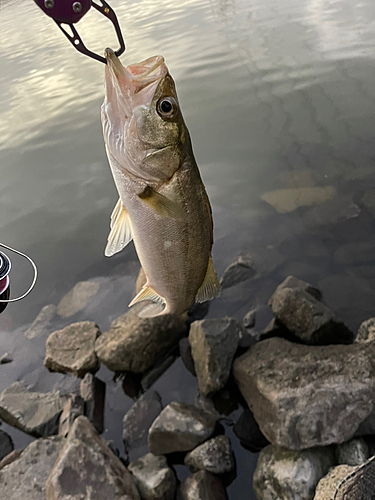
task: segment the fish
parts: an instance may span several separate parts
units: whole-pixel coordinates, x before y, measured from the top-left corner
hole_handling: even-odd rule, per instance
[[[144,301],[152,301],[155,306],[153,316],[185,313],[194,302],[204,302],[220,295],[220,285],[212,262],[213,226],[211,206],[194,157],[190,136],[182,115],[174,83],[162,55],[151,57],[139,63],[124,66],[111,49],[106,49],[105,86],[105,97],[101,109],[102,128],[107,156],[119,197],[111,216],[110,231],[105,251],[105,256],[111,256],[122,250],[133,240],[138,257],[146,277],[146,283],[128,306]]]

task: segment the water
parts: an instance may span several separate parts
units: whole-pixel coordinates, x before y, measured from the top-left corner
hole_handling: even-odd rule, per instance
[[[226,314],[241,319],[252,306],[258,307],[258,328],[262,328],[270,318],[266,303],[276,285],[291,273],[320,287],[329,306],[355,331],[362,320],[374,315],[375,291],[375,180],[374,171],[375,88],[373,84],[375,36],[375,4],[369,0],[354,2],[347,0],[189,0],[182,2],[143,0],[112,1],[124,33],[127,50],[121,61],[128,63],[163,53],[177,86],[181,106],[192,137],[196,157],[212,204],[215,228],[214,262],[219,275],[240,253],[251,253],[258,271],[256,279],[224,292],[211,306],[210,317]],[[93,319],[105,331],[112,319],[126,310],[139,268],[133,247],[108,260],[103,255],[111,212],[117,197],[105,155],[100,124],[100,106],[103,99],[103,65],[77,53],[52,22],[30,1],[1,0],[0,11],[0,135],[1,195],[0,240],[33,256],[41,272],[35,291],[23,302],[9,306],[0,319],[0,352],[12,352],[15,362],[1,367],[0,390],[21,379],[44,391],[56,387],[71,389],[77,382],[69,377],[47,373],[42,366],[45,339],[25,340],[24,331],[45,304],[57,304],[78,280],[94,280],[101,284],[99,299],[72,319]],[[333,200],[280,214],[260,197],[268,192],[288,188],[304,188],[333,186]],[[194,402],[197,384],[178,360],[155,385],[165,404],[175,399]],[[121,450],[121,418],[132,402],[103,367],[99,374],[108,384],[106,439],[112,439]],[[237,461],[237,478],[228,489],[230,500],[255,497],[249,492],[256,456],[244,450],[233,439]],[[78,27],[89,47],[99,52],[116,44],[108,22],[90,12]],[[22,293],[32,276],[28,265],[13,257],[12,294]],[[11,429],[16,446],[24,446],[31,438]],[[55,327],[69,323],[71,319],[57,321]]]

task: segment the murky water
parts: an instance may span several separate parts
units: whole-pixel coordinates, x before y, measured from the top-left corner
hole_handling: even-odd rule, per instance
[[[182,110],[193,140],[195,154],[213,207],[215,229],[214,262],[219,274],[240,252],[252,254],[258,273],[255,279],[224,292],[211,306],[210,317],[226,314],[241,319],[252,306],[258,307],[258,328],[262,328],[270,317],[266,302],[277,284],[291,273],[320,287],[329,306],[353,329],[375,313],[375,84],[375,4],[370,0],[189,0],[182,2],[143,0],[115,1],[111,2],[117,12],[128,48],[122,62],[138,61],[158,53],[164,56],[177,85]],[[104,332],[113,318],[124,312],[132,294],[139,263],[132,247],[108,260],[103,255],[111,212],[117,198],[104,150],[100,121],[100,107],[103,97],[103,65],[76,53],[54,24],[29,0],[0,0],[0,148],[1,184],[0,241],[30,254],[38,264],[40,275],[35,291],[21,303],[11,305],[0,318],[0,350],[13,353],[14,363],[0,367],[0,390],[21,379],[42,390],[74,387],[75,379],[48,373],[42,366],[45,339],[26,340],[23,332],[45,304],[56,304],[78,280],[94,280],[100,284],[100,292],[89,306],[72,318],[95,320]],[[178,360],[155,385],[165,404],[175,399],[194,402],[197,384]],[[105,436],[121,448],[121,418],[132,402],[103,367],[99,375],[108,382],[108,404]],[[228,489],[231,500],[254,498],[249,491],[256,458],[233,441],[236,453],[238,477]],[[109,23],[90,12],[78,26],[89,46],[100,52],[114,41]],[[31,278],[31,270],[19,259],[13,258],[12,293],[21,293]],[[306,203],[306,188],[331,186],[327,202],[315,192],[310,206],[296,206]],[[264,194],[286,188],[296,200],[295,209],[287,212],[280,193]],[[28,443],[29,437],[10,429],[17,447]],[[72,322],[71,318],[54,322],[56,327]],[[263,199],[271,200],[277,210]]]

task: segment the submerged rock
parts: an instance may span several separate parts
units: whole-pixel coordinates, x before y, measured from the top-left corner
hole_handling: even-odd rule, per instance
[[[4,431],[0,430],[0,461],[10,453],[13,451],[14,447],[11,437]]]
[[[31,392],[21,382],[15,382],[7,389],[0,394],[0,418],[10,425],[15,427],[35,437],[45,437],[58,434],[60,416],[64,406],[70,396],[62,395],[57,391],[46,393]]]
[[[301,340],[307,344],[317,345],[337,343],[347,343],[353,341],[353,334],[342,322],[337,319],[332,311],[324,304],[316,298],[316,294],[311,291],[317,290],[307,283],[305,289],[298,283],[305,283],[298,280],[296,284],[293,277],[289,277],[280,285],[279,285],[269,301],[273,313],[276,319]]]
[[[187,326],[186,321],[183,317],[174,315],[164,315],[152,318],[140,318],[137,313],[143,308],[143,304],[137,304],[126,313],[113,321],[109,330],[99,337],[96,342],[96,352],[100,361],[113,371],[130,371],[136,373],[143,373],[162,359],[169,351],[187,332]]]
[[[253,487],[258,500],[278,500],[282,499],[295,500],[313,500],[315,489],[320,479],[326,475],[335,462],[333,450],[329,448],[316,448],[300,451],[293,451],[284,449],[269,445],[260,452],[255,472],[253,478]]]
[[[43,307],[42,309],[34,321],[25,332],[25,336],[30,339],[32,339],[43,336],[44,334],[48,333],[48,327],[51,321],[56,313],[57,307],[52,304]]]
[[[272,338],[260,342],[252,347],[242,356],[236,359],[233,368],[233,372],[239,387],[263,433],[271,443],[293,449],[300,449],[343,442],[353,437],[359,426],[372,411],[375,394],[374,364],[375,354],[375,344],[361,344],[318,346],[308,346],[292,343],[280,338]]]
[[[48,338],[46,344],[46,353],[44,363],[47,369],[54,372],[69,373],[78,377],[82,377],[88,372],[96,371],[99,367],[98,360],[94,349],[96,340],[100,334],[100,330],[94,322],[86,321],[71,324],[60,330],[53,332]]]
[[[234,355],[239,344],[242,327],[237,321],[231,318],[222,318],[220,319],[207,319],[195,322],[190,326],[189,341],[191,347],[195,370],[198,380],[199,389],[202,395],[207,395],[220,389],[226,384],[229,376]]]
[[[210,437],[214,432],[216,424],[217,416],[191,405],[174,402],[165,407],[153,423],[149,430],[148,440],[151,453],[159,455],[182,451],[190,451]]]
[[[135,462],[131,463],[128,468],[132,474],[141,496],[142,500],[173,500],[175,494],[177,483],[176,477],[172,469],[168,467],[167,461],[164,456],[156,456],[151,453],[148,453]]]
[[[209,440],[200,445],[186,455],[184,461],[185,465],[193,472],[200,470],[204,470],[216,474],[223,474],[230,471],[234,468],[234,459],[231,447],[230,439],[224,435],[220,435]]]
[[[88,304],[90,300],[98,291],[100,286],[99,283],[94,282],[90,281],[81,281],[76,284],[61,300],[57,307],[57,313],[60,317],[65,318],[72,316],[84,308]]]
[[[80,384],[80,392],[84,402],[84,414],[90,421],[98,432],[102,433],[104,429],[104,408],[105,402],[106,386],[104,382],[96,377],[91,373],[87,373]]]
[[[300,207],[321,204],[333,198],[336,194],[336,189],[332,186],[325,186],[323,187],[304,187],[292,189],[282,189],[264,193],[261,197],[261,199],[270,205],[279,213],[288,213],[293,211]]]
[[[140,500],[139,496],[131,475],[123,464],[112,452],[106,443],[99,435],[86,417],[80,416],[75,420],[63,447],[46,482],[47,500],[78,500],[88,498],[93,500],[114,499]]]
[[[186,481],[180,485],[177,496],[177,500],[228,500],[226,491],[220,479],[216,476],[206,471],[199,471],[186,479]]]
[[[337,463],[340,465],[343,464],[353,466],[357,466],[362,464],[366,462],[369,457],[369,448],[367,444],[363,438],[356,438],[344,443],[336,445],[336,449],[335,450]]]
[[[1,498],[12,500],[46,500],[46,481],[64,443],[63,437],[51,437],[46,439],[39,439],[33,442],[24,450],[20,456],[0,471]]]
[[[225,270],[220,280],[220,286],[222,290],[229,288],[249,279],[251,279],[256,273],[253,261],[250,255],[244,255],[246,256],[241,256],[234,262],[229,265]]]

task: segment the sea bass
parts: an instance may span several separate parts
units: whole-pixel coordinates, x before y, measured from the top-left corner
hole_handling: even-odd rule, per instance
[[[193,154],[190,137],[180,110],[174,82],[161,55],[152,57],[140,63],[124,67],[111,49],[106,49],[107,64],[105,70],[105,98],[102,108],[102,123],[107,155],[119,196],[111,217],[111,227],[105,252],[106,257],[121,251],[132,239],[147,280],[144,286],[129,305],[145,300],[159,304],[158,315],[171,313],[182,314],[194,303],[209,300],[218,295],[220,287],[212,262],[213,227],[210,203]]]

